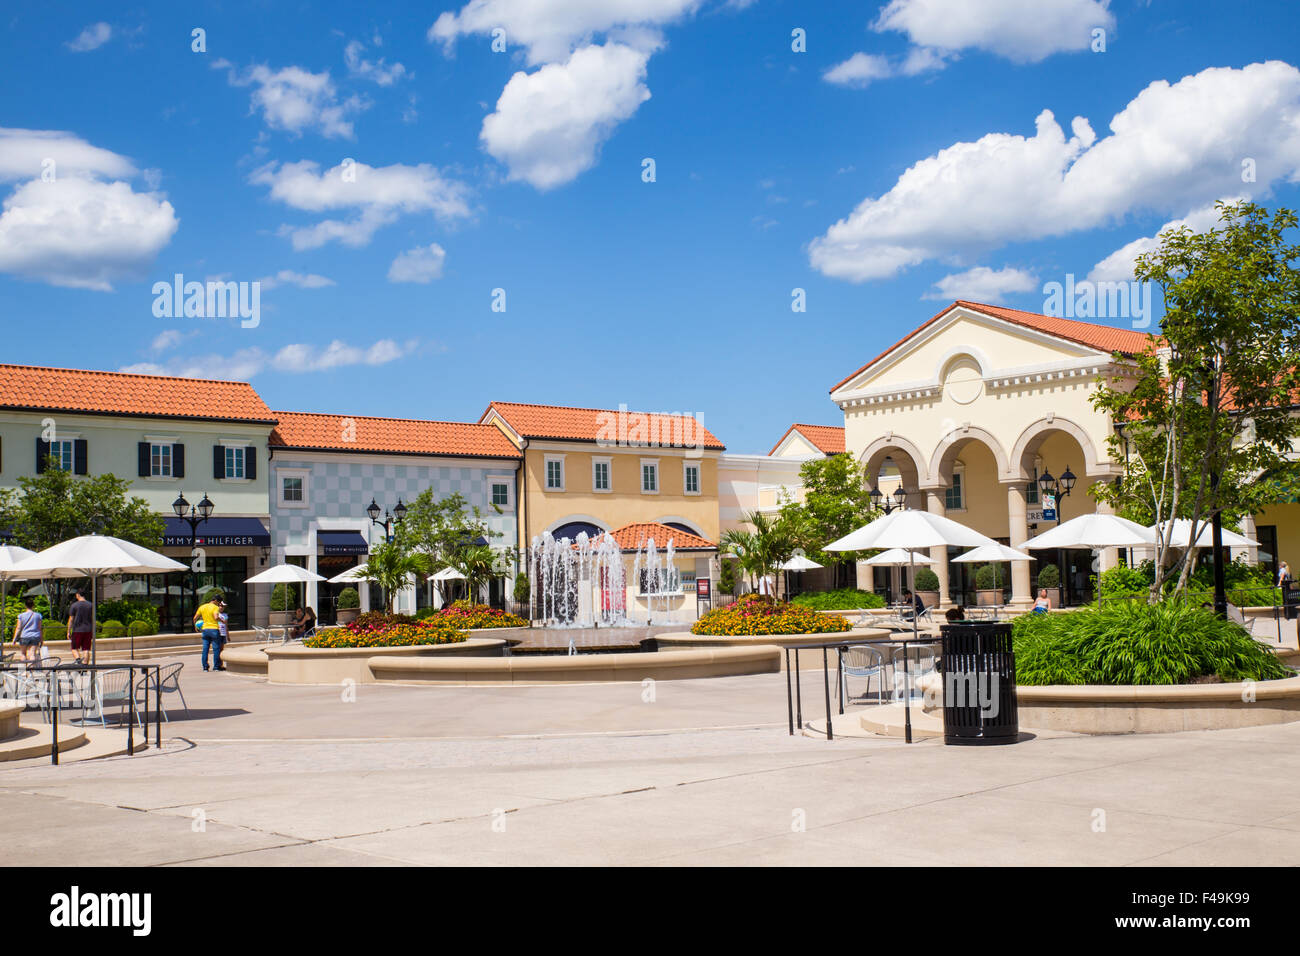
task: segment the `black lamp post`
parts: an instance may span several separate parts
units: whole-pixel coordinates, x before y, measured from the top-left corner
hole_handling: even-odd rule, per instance
[[[896,510],[900,510],[905,506],[908,493],[900,484],[891,496],[885,496],[876,485],[869,493],[873,507],[882,510],[887,515]],[[883,507],[881,503],[882,497],[884,501]]]
[[[1067,465],[1059,478],[1052,476],[1048,468],[1038,479],[1040,487],[1040,500],[1048,494],[1053,494],[1057,527],[1061,526],[1062,518],[1061,499],[1070,496],[1077,479]],[[1064,588],[1066,604],[1070,598],[1069,578],[1065,562],[1065,549],[1061,548],[1058,551],[1058,569]]]
[[[372,523],[384,529],[386,542],[391,542],[395,525],[404,519],[408,510],[400,498],[390,514],[386,508],[384,512],[384,520],[380,522],[379,517],[381,509],[373,497],[366,511]]]
[[[216,508],[205,492],[201,501],[196,505],[191,505],[182,494],[171,504],[174,512],[178,518],[188,524],[191,529],[191,559],[197,546],[197,526],[208,520]],[[192,612],[197,609],[197,576],[191,560],[190,577],[191,582]]]

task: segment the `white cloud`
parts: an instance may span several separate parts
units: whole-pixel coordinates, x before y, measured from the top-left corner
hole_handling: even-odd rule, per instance
[[[884,56],[859,52],[824,72],[823,79],[831,83],[856,88],[864,88],[874,81],[899,76],[911,76],[944,69],[948,63],[943,54],[929,48],[914,47],[901,57],[892,58]]]
[[[905,33],[914,44],[948,51],[978,49],[1018,62],[1037,62],[1055,53],[1088,50],[1092,42],[1092,30],[1098,28],[1113,31],[1116,19],[1109,10],[1109,0],[903,0],[892,0],[881,12],[871,28],[879,32],[894,31]]]
[[[526,181],[542,191],[570,181],[595,164],[600,147],[617,124],[630,117],[651,94],[643,83],[647,54],[617,43],[580,48],[565,63],[548,65],[531,74],[517,72],[506,85],[493,113],[485,118],[480,138],[489,154],[508,165],[510,179]]]
[[[267,370],[283,373],[310,373],[358,365],[377,366],[387,364],[413,352],[418,344],[418,339],[399,343],[391,339],[381,339],[368,346],[355,346],[336,339],[324,347],[307,344],[286,345],[271,355],[256,347],[240,349],[221,357],[220,374],[223,379],[248,380]],[[121,372],[200,378],[210,378],[213,374],[211,355],[206,353],[162,363],[137,363],[119,368]]]
[[[1009,294],[1038,291],[1038,279],[1031,273],[1024,270],[1008,267],[995,271],[988,267],[977,267],[967,271],[946,276],[936,282],[933,291],[926,293],[923,298],[949,301],[959,299],[990,304],[1001,304]]]
[[[74,52],[85,52],[95,50],[109,41],[113,32],[111,26],[105,22],[98,22],[86,27],[73,41],[68,42],[66,46]]]
[[[426,284],[442,277],[446,254],[444,249],[436,243],[426,246],[422,246],[400,253],[393,261],[388,272],[388,281],[393,282],[405,282]]]
[[[578,47],[588,45],[597,34],[623,33],[614,38],[630,44],[637,34],[657,46],[657,29],[695,11],[702,0],[472,0],[457,13],[444,12],[430,28],[427,37],[430,42],[440,41],[448,51],[459,37],[471,34],[490,35],[495,28],[504,30],[507,44],[525,46],[529,65],[565,60]]]
[[[101,182],[94,175],[130,175],[133,169],[129,161],[65,133],[23,130],[0,130],[0,179],[9,180],[31,177],[5,198],[0,216],[0,271],[57,285],[109,291],[114,279],[139,275],[170,240],[179,225],[172,205],[155,192],[136,193],[126,181]],[[40,156],[55,158],[53,181],[43,180]]]
[[[334,240],[353,247],[367,245],[376,230],[396,220],[399,215],[429,211],[445,222],[470,216],[468,187],[447,177],[428,164],[375,167],[347,160],[323,173],[317,163],[307,160],[282,165],[272,163],[257,169],[250,178],[251,183],[269,186],[271,197],[296,209],[309,212],[352,210],[357,214],[351,220],[328,219],[308,227],[283,227],[281,231],[290,236],[296,249],[315,248]]]
[[[106,149],[93,146],[70,132],[35,130],[0,127],[0,182],[31,180],[52,174],[56,179],[65,175],[99,176],[109,178],[131,178],[138,172],[131,161]]]
[[[189,334],[175,329],[169,329],[160,333],[155,337],[150,346],[151,352],[160,353],[169,350],[182,342]]]
[[[365,45],[361,41],[353,40],[346,45],[344,53],[345,62],[351,75],[372,81],[382,87],[390,86],[410,75],[402,63],[396,62],[389,66],[384,58],[380,58],[376,63],[364,58]]]
[[[292,285],[305,289],[315,289],[337,285],[333,280],[321,275],[309,273],[305,274],[287,270],[281,270],[274,275],[263,277],[258,280],[262,291],[268,291],[281,285]]]
[[[1134,277],[1135,261],[1139,255],[1155,251],[1159,244],[1159,235],[1168,230],[1176,230],[1184,226],[1195,232],[1205,232],[1220,225],[1220,215],[1213,202],[1191,211],[1186,217],[1168,222],[1157,230],[1155,235],[1134,240],[1126,244],[1097,263],[1086,277],[1090,281],[1131,281]],[[1223,197],[1228,202],[1247,197],[1241,196]]]
[[[353,138],[353,126],[348,116],[364,109],[366,104],[355,96],[341,102],[328,71],[314,73],[296,66],[273,70],[261,64],[240,72],[226,61],[219,59],[212,64],[213,69],[228,69],[228,81],[234,86],[254,86],[251,96],[251,109],[260,110],[268,127],[299,135],[305,130],[314,128],[327,138]]]
[[[1140,210],[1171,214],[1241,190],[1242,157],[1254,160],[1261,191],[1278,180],[1300,181],[1300,69],[1275,60],[1239,69],[1210,68],[1172,84],[1162,80],[1149,85],[1110,121],[1110,135],[1098,140],[1086,118],[1075,117],[1068,140],[1050,110],[1039,113],[1034,137],[992,132],[975,142],[957,143],[912,165],[884,195],[868,199],[810,244],[810,263],[826,275],[857,281],[885,278],[926,260],[957,260],[1012,242],[1067,234],[1112,223]]]

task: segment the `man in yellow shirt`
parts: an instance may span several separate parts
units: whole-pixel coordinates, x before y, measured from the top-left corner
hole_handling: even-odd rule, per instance
[[[213,649],[213,670],[222,671],[226,669],[221,661],[222,640],[220,630],[220,616],[225,601],[218,595],[199,607],[195,613],[193,620],[196,627],[202,622],[201,628],[203,640],[202,669],[208,671],[209,648]]]

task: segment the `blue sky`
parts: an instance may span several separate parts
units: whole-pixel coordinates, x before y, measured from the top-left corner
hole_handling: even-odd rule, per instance
[[[735,451],[766,452],[791,421],[841,423],[827,389],[957,296],[1041,311],[1044,282],[1123,276],[1137,244],[1177,219],[1202,225],[1215,198],[1245,194],[1271,205],[1300,206],[1300,8],[1293,2],[1210,3],[1193,0],[902,0],[872,4],[704,0],[479,0],[464,4],[239,3],[30,6],[6,13],[0,62],[0,302],[7,362],[249,378],[274,409],[474,420],[491,399],[694,412]],[[153,284],[179,273],[189,281],[262,282],[260,321],[155,316]],[[792,290],[805,289],[806,312],[791,312]],[[493,289],[505,290],[505,312],[492,312]],[[192,29],[204,30],[205,52],[192,51]],[[654,159],[655,182],[643,182],[644,159]]]

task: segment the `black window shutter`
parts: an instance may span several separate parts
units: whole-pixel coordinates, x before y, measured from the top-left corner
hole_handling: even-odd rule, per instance
[[[151,475],[151,443],[147,442],[138,442],[138,476],[143,477],[147,477]]]
[[[177,443],[172,445],[172,469],[173,477],[177,478],[181,478],[185,477],[185,445]]]
[[[216,444],[213,448],[213,478],[219,480],[225,478],[225,463],[224,446]]]
[[[36,473],[41,474],[45,472],[48,459],[50,455],[50,443],[38,437],[36,439]]]
[[[249,479],[257,479],[257,450],[255,446],[247,446],[245,460],[245,477]]]
[[[74,442],[74,473],[78,475],[88,475],[88,444],[86,439],[76,439]]]

